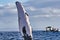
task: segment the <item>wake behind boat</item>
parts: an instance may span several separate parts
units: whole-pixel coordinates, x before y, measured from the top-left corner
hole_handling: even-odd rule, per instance
[[[29,20],[29,16],[21,4],[21,2],[20,4],[17,0],[16,5],[18,13],[18,18],[19,26],[19,30],[21,33],[24,39],[25,40],[32,40],[32,30]]]

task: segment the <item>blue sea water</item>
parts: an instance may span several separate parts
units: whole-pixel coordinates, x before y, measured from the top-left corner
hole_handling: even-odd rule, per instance
[[[40,31],[33,31],[33,40],[60,40],[60,32],[52,32]],[[22,36],[21,35],[19,32],[0,32],[0,40],[23,40]]]

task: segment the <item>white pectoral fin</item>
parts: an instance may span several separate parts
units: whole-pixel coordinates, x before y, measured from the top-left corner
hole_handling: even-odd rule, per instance
[[[27,28],[26,29],[26,33],[30,36],[32,35],[32,31],[31,26],[29,21],[29,17],[25,10],[21,4],[22,3],[16,2],[16,4],[18,12],[18,18],[19,22],[18,20],[19,23],[20,31],[23,33],[22,29],[23,31],[23,27]],[[21,24],[20,22],[21,20]],[[19,17],[20,17],[20,18],[19,19]]]

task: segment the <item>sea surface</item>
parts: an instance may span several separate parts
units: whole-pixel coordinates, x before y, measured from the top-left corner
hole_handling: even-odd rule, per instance
[[[40,31],[33,31],[33,40],[60,40],[60,32],[52,32]],[[22,36],[21,36],[20,32],[16,32],[18,31],[14,32],[0,32],[0,40],[23,40]]]

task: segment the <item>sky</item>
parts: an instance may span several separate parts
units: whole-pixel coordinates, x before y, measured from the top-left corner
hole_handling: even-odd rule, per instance
[[[52,27],[60,29],[60,0],[0,0],[0,31],[19,31],[18,20],[17,9],[15,3],[17,1],[21,2],[24,7],[29,15],[32,28],[34,29],[32,30],[46,30],[44,29],[48,26],[52,26]]]

